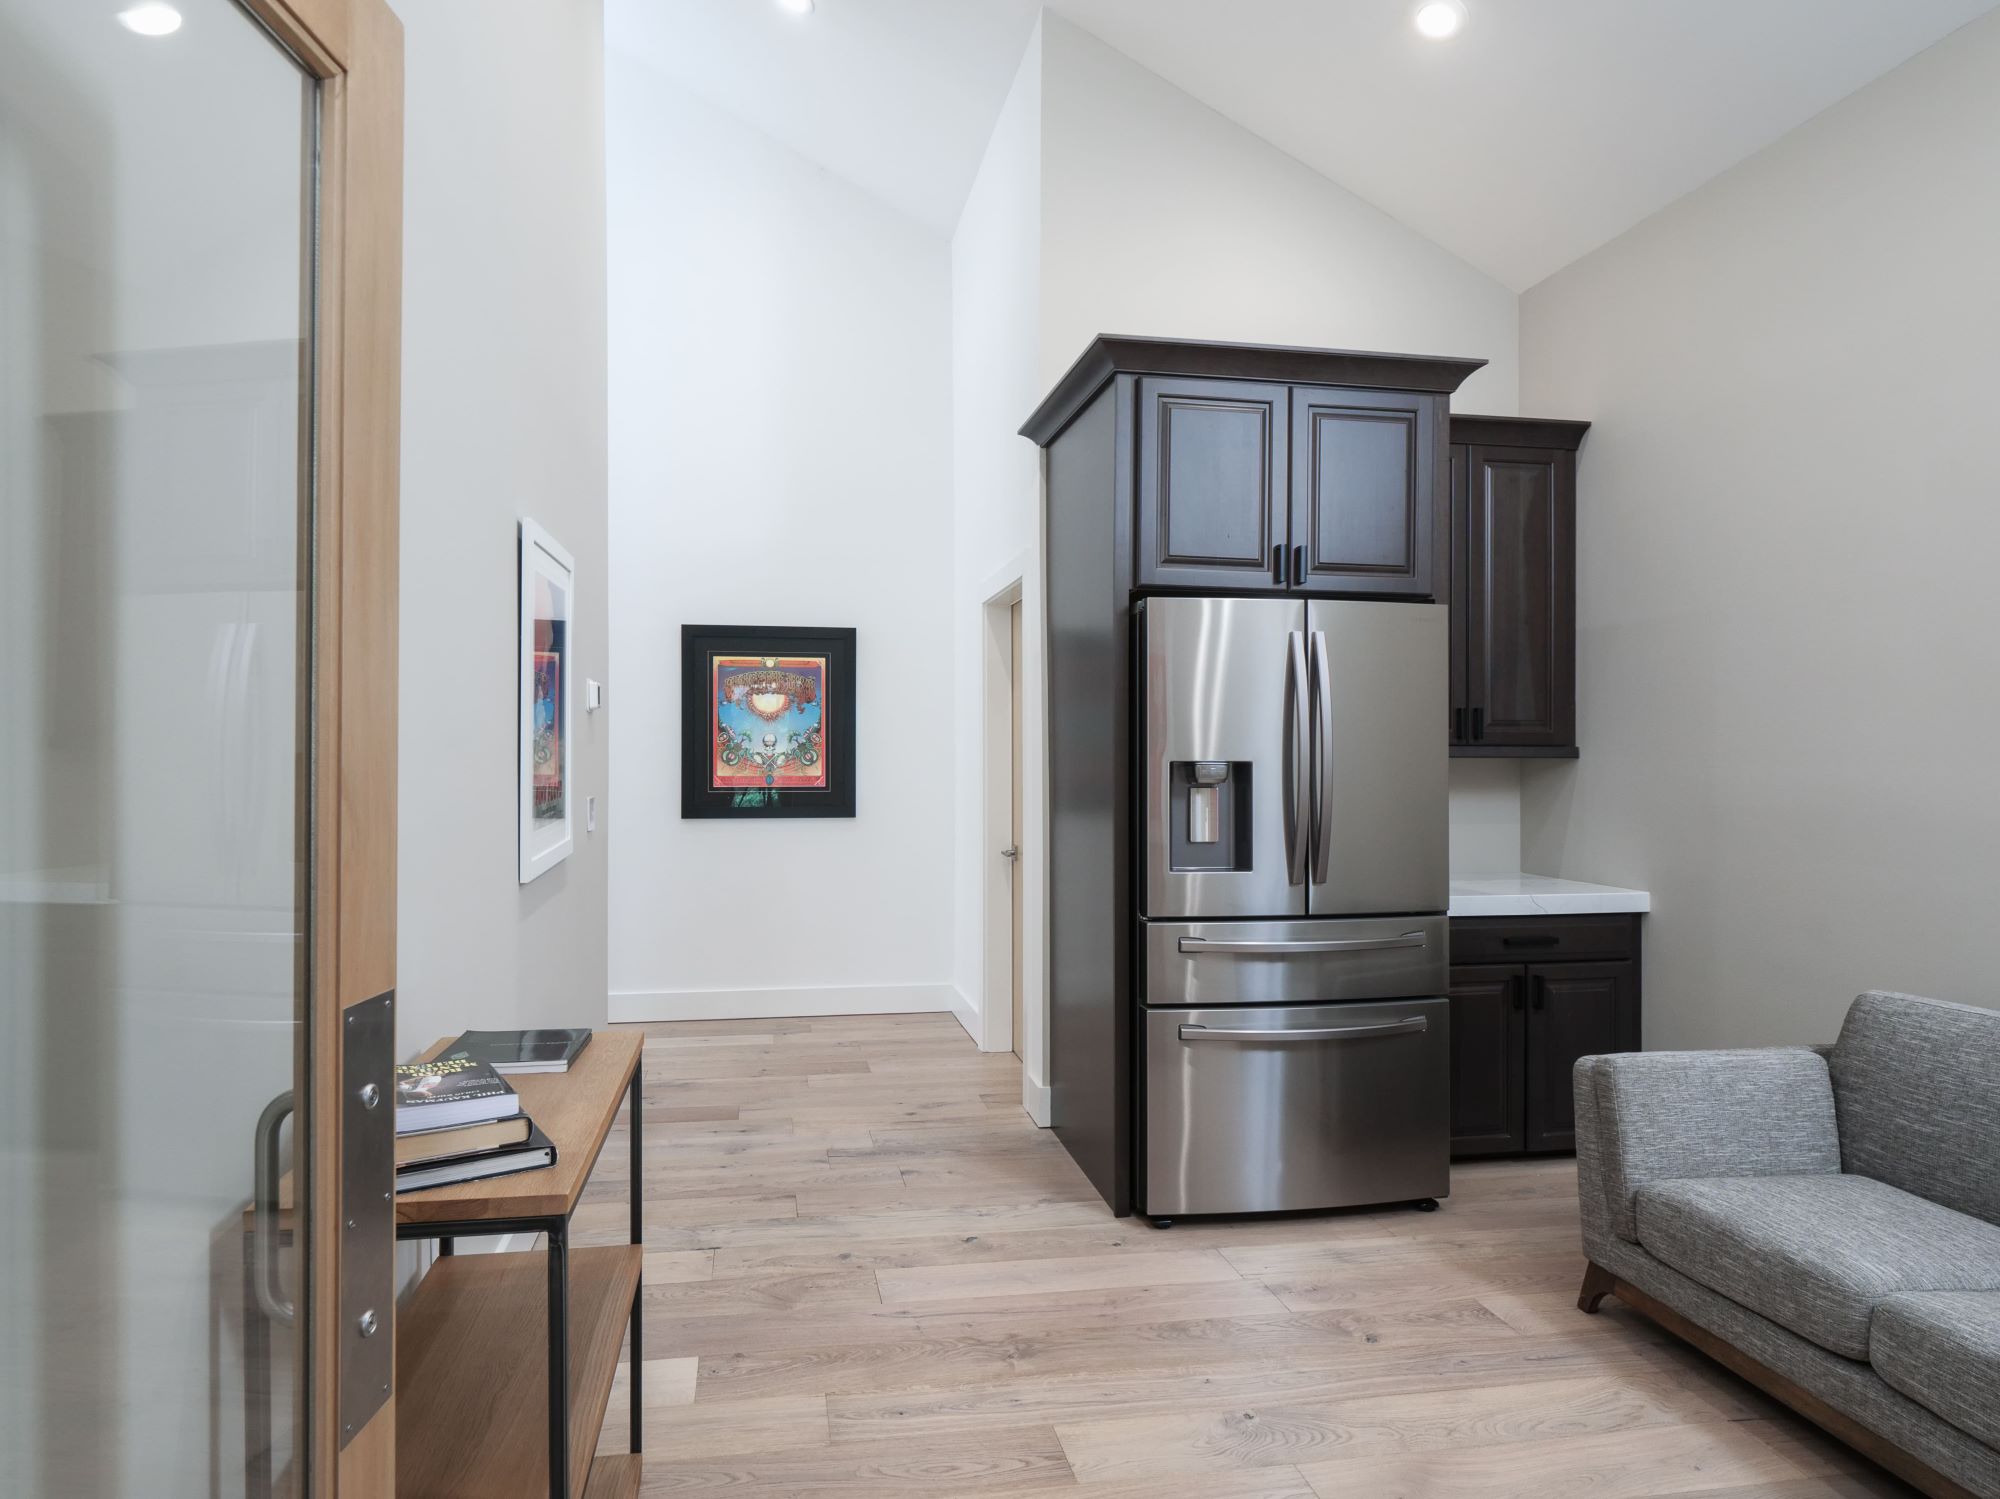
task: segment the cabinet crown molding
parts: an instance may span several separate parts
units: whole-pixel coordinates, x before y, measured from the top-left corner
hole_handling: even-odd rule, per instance
[[[1112,378],[1121,373],[1196,377],[1450,394],[1488,360],[1480,359],[1100,334],[1067,370],[1019,432],[1045,448]]]
[[[1455,445],[1528,447],[1576,451],[1591,424],[1587,421],[1454,413],[1450,419],[1450,442]]]

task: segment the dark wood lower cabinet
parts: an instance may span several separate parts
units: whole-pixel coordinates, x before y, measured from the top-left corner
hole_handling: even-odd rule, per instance
[[[1469,956],[1518,952],[1548,956],[1545,962],[1460,964],[1451,969],[1452,1148],[1455,1158],[1573,1150],[1576,1145],[1571,1072],[1582,1056],[1641,1049],[1639,917],[1604,917],[1458,920],[1452,923],[1453,949]]]
[[[1461,1156],[1520,1153],[1525,1147],[1524,1125],[1525,970],[1519,967],[1467,966],[1452,969],[1450,987],[1452,1153]]]

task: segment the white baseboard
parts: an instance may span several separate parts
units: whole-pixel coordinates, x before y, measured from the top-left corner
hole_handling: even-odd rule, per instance
[[[954,984],[949,989],[950,1007],[952,1012],[971,1039],[978,1045],[981,1038],[980,1017],[977,1009],[967,995]]]
[[[1024,1065],[1022,1076],[1022,1101],[1024,1109],[1038,1126],[1045,1129],[1051,1127],[1051,1088],[1034,1080]]]
[[[608,997],[608,1020],[614,1023],[656,1021],[758,1019],[958,1011],[957,990],[949,983],[750,989],[654,991],[612,991]]]

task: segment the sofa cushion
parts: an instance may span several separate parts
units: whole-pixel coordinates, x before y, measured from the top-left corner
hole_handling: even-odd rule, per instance
[[[1993,1223],[2000,1223],[2000,1011],[1875,991],[1856,998],[1828,1057],[1844,1171],[1873,1178]]]
[[[2000,1290],[2000,1228],[1863,1176],[1814,1176],[1669,1181],[1644,1187],[1637,1194],[1638,1241],[1648,1252],[1695,1281],[1834,1353],[1858,1360],[1868,1358],[1871,1319],[1878,1304],[1897,1293],[1938,1290]]]
[[[1871,1325],[1871,1363],[1887,1384],[1963,1431],[2000,1450],[2000,1292],[1956,1293],[1898,1294],[1879,1305]]]
[[[1629,1241],[1638,1241],[1633,1196],[1650,1181],[1839,1173],[1841,1148],[1826,1061],[1805,1047],[1755,1050],[1629,1053],[1591,1059],[1603,1136],[1597,1154],[1604,1171],[1606,1203],[1615,1233]]]

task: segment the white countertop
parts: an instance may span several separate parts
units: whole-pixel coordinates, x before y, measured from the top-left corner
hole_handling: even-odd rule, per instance
[[[1645,891],[1580,882],[1527,874],[1507,874],[1450,881],[1449,915],[1453,917],[1510,917],[1521,916],[1644,913],[1650,910],[1650,894]]]

